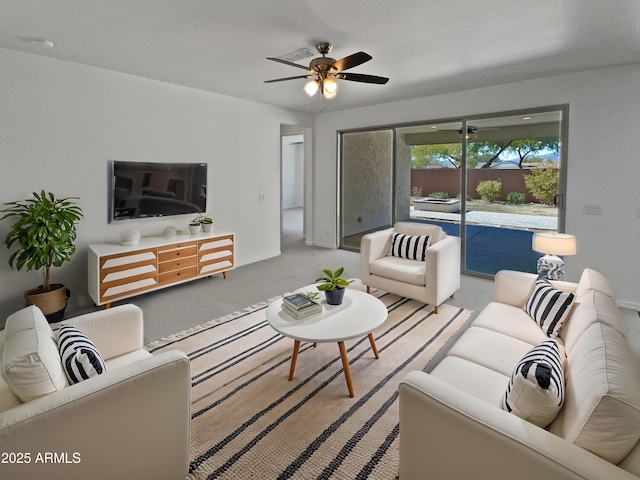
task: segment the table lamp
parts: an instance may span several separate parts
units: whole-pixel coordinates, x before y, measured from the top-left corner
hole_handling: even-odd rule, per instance
[[[540,232],[534,234],[532,240],[532,249],[537,252],[546,254],[537,261],[537,272],[541,278],[547,277],[550,280],[561,280],[565,272],[565,263],[558,255],[572,255],[576,254],[576,240],[574,235],[551,232]]]

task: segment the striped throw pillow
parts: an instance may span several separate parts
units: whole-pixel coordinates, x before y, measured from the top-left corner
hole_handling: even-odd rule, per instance
[[[557,416],[563,404],[565,391],[564,374],[559,349],[555,341],[548,340],[541,343],[528,352],[517,365],[512,375],[502,402],[502,409],[543,428],[550,424]]]
[[[79,330],[69,325],[62,324],[59,331],[58,345],[63,367],[70,383],[74,384],[100,374],[106,372],[106,366],[100,354],[94,344]]]
[[[569,314],[570,310],[575,298],[574,294],[555,289],[547,279],[538,279],[536,283],[532,294],[524,306],[524,311],[530,315],[534,321],[536,321],[547,335],[551,338],[557,337],[559,331]]]
[[[392,236],[391,247],[389,255],[407,259],[424,261],[426,258],[426,251],[431,242],[430,236],[426,235],[422,236],[415,236],[392,232]]]

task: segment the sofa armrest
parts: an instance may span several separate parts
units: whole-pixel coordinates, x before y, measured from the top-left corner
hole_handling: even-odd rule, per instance
[[[27,464],[0,464],[0,478],[41,479],[67,479],[166,478],[183,479],[188,471],[190,440],[190,377],[189,360],[183,352],[169,351],[127,365],[0,413],[0,452],[29,453],[31,461]],[[64,457],[62,463],[37,462],[37,456],[53,452]]]
[[[511,414],[472,396],[438,378],[419,371],[409,372],[400,385],[400,480],[407,480],[429,478],[477,478],[535,480],[542,478],[565,479],[638,479],[635,476],[591,453]]]
[[[374,261],[385,256],[389,253],[391,243],[390,242],[391,234],[393,228],[374,232],[364,235],[361,241],[361,247],[360,251],[361,261],[361,280],[366,285],[366,279],[368,279],[370,275],[370,269],[369,265]]]
[[[496,273],[495,278],[495,284],[494,301],[522,308],[525,304],[530,296],[538,276],[532,273],[508,270],[501,270]],[[575,293],[578,284],[572,282],[558,281],[551,281],[551,284],[557,288],[568,292]]]
[[[66,320],[62,323],[73,325],[87,335],[96,346],[102,357],[106,360],[144,348],[144,332],[143,313],[140,308],[132,304],[123,305],[82,315]]]
[[[436,299],[434,304],[438,305],[460,288],[460,238],[456,236],[448,236],[427,248],[426,253],[426,288],[430,292],[428,298]]]

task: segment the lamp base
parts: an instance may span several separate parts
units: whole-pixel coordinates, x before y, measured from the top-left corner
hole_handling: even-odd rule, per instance
[[[562,280],[565,273],[565,263],[560,257],[553,255],[546,254],[537,261],[537,271],[540,278],[546,278],[550,280]]]

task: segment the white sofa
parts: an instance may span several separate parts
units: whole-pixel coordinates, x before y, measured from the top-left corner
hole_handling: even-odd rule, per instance
[[[126,479],[141,478],[184,479],[188,472],[190,441],[190,371],[188,359],[184,353],[175,351],[151,356],[143,347],[143,312],[135,305],[124,305],[63,321],[79,329],[94,343],[106,363],[107,371],[70,386],[56,364],[57,336],[37,307],[27,307],[10,316],[0,336],[0,359],[4,375],[0,380],[0,479]],[[21,395],[28,391],[39,397],[23,402],[7,384],[5,370],[10,372],[9,380],[15,389],[20,381]],[[31,380],[40,384],[24,385]],[[36,377],[44,375],[45,383]]]
[[[565,400],[559,414],[545,430],[501,408],[501,403],[514,368],[525,353],[548,337],[523,309],[536,281],[536,275],[502,270],[495,276],[495,297],[454,344],[440,363],[429,373],[415,371],[408,374],[400,384],[400,480],[460,478],[489,479],[640,479],[640,383],[621,317],[608,280],[596,271],[585,269],[579,283],[551,282],[556,288],[575,293],[576,301],[556,340],[564,362]]]
[[[361,241],[361,282],[369,288],[375,288],[433,305],[435,313],[438,314],[438,306],[453,295],[460,287],[460,238],[455,236],[447,236],[440,226],[415,222],[397,222],[394,227],[364,235]],[[431,244],[427,249],[425,261],[421,261],[390,255],[392,232],[413,236],[429,236]]]

